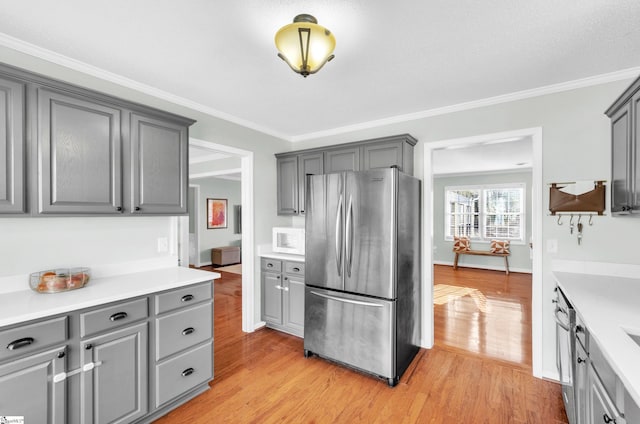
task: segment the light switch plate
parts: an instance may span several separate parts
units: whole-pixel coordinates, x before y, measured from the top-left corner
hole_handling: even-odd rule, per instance
[[[158,253],[163,253],[168,251],[168,239],[165,237],[159,237],[157,240],[157,249]]]

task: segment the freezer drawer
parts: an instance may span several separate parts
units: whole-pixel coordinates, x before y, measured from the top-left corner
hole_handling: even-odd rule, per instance
[[[395,330],[395,301],[376,299],[306,286],[305,294],[304,350],[388,379],[396,377]]]

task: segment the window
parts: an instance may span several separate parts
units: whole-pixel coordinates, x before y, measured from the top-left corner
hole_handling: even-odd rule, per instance
[[[492,239],[502,239],[516,241],[524,241],[524,184],[512,184],[508,186],[500,185],[460,187],[445,187],[445,239],[450,240],[455,236],[467,236],[474,240],[488,241]]]

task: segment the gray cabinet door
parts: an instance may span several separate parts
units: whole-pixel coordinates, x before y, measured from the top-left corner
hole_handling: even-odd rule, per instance
[[[129,423],[146,414],[148,409],[148,354],[147,341],[148,335],[147,322],[129,327],[101,336],[83,341],[81,345],[81,361],[83,367],[90,370],[82,373],[81,386],[82,422],[95,424],[116,423]]]
[[[65,372],[65,348],[61,347],[14,361],[0,367],[0,411],[3,416],[23,416],[26,423],[66,424],[67,420],[66,411],[66,380],[54,381],[54,376]]]
[[[25,146],[25,84],[8,79],[0,79],[0,214],[9,213],[26,213],[25,192],[25,161],[26,157]]]
[[[52,91],[40,87],[37,91],[38,103],[38,130],[37,134],[38,166],[38,213],[43,214],[65,213],[100,214],[119,214],[122,206],[121,159],[121,111],[115,107]]]
[[[632,113],[630,138],[631,152],[633,160],[631,164],[633,179],[631,199],[632,205],[632,213],[640,214],[640,127],[640,91],[633,96],[631,100],[631,109]]]
[[[282,284],[281,274],[266,271],[262,271],[262,319],[266,322],[280,325],[283,323],[282,306]]]
[[[366,170],[381,168],[387,168],[395,165],[402,171],[403,159],[402,141],[393,141],[391,142],[381,143],[363,146],[364,160],[364,165],[363,169]]]
[[[324,173],[324,157],[322,152],[318,152],[316,153],[302,154],[298,156],[298,166],[299,170],[298,183],[298,200],[299,214],[304,216],[305,210],[306,194],[307,176],[312,175],[319,175]]]
[[[574,390],[575,402],[575,411],[577,423],[586,423],[588,408],[588,370],[589,364],[588,359],[588,355],[580,342],[576,341],[575,345],[576,349],[576,353],[574,359],[576,361],[575,366]]]
[[[629,213],[628,208],[631,204],[630,193],[630,174],[631,170],[630,165],[631,151],[631,104],[627,104],[615,114],[611,117],[612,145],[612,177],[611,200],[611,213],[624,214]]]
[[[298,212],[298,163],[297,156],[277,158],[277,179],[278,183],[277,192],[277,211],[278,215],[296,215]]]
[[[294,333],[302,337],[304,334],[304,304],[305,288],[304,279],[298,276],[284,275],[284,325],[290,329]]]
[[[347,171],[358,171],[361,169],[360,164],[360,156],[361,148],[356,146],[357,147],[351,147],[326,151],[324,154],[324,169],[325,173],[329,173]]]
[[[188,164],[188,131],[187,126],[135,113],[131,113],[131,177],[132,181],[131,208],[130,213],[151,214],[187,214]]]

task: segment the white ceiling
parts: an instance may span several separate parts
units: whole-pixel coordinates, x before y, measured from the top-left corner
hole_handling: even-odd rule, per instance
[[[433,151],[432,166],[432,173],[437,176],[448,176],[454,174],[462,174],[479,173],[500,171],[531,170],[533,162],[533,149],[531,137],[517,139],[503,140],[497,140],[481,144],[476,144],[469,146],[457,146],[453,148],[447,148]]]
[[[223,118],[293,141],[320,133],[469,102],[625,70],[640,67],[640,1],[636,0],[406,0],[393,2],[378,0],[268,0],[223,1],[219,0],[116,0],[97,2],[82,0],[3,0],[0,16],[0,44],[33,54],[46,53],[49,58],[89,70],[96,67],[144,91],[155,92]],[[310,13],[337,36],[335,58],[318,73],[303,79],[277,57],[273,39],[275,32],[299,13]]]

